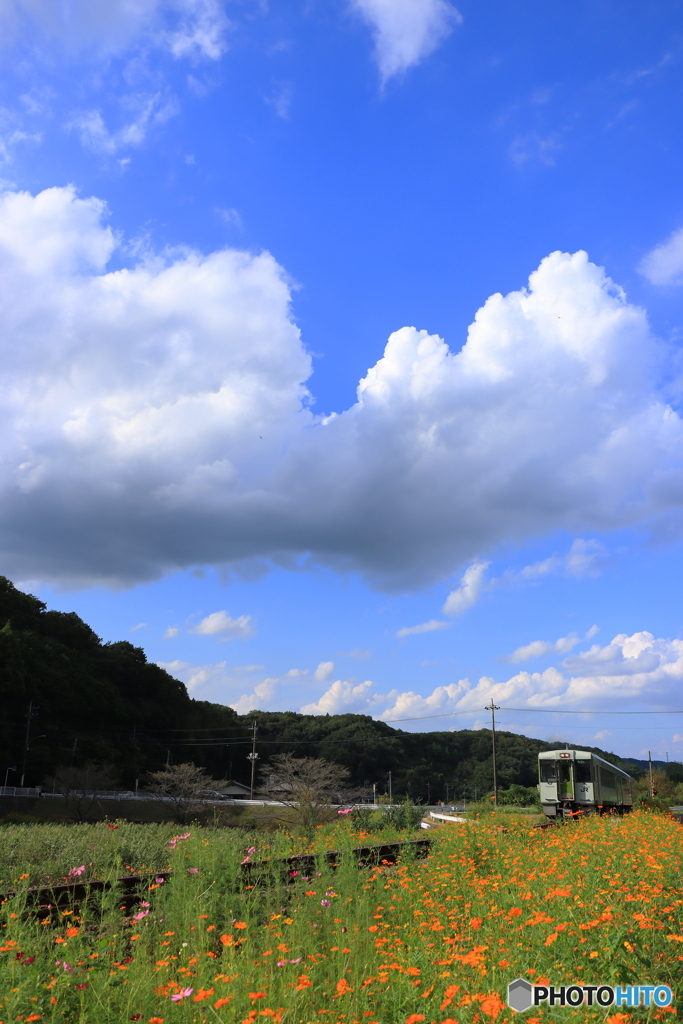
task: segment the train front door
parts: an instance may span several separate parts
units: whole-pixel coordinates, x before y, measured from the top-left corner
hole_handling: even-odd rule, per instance
[[[574,800],[574,790],[572,774],[571,760],[561,760],[558,764],[558,796],[560,800]]]

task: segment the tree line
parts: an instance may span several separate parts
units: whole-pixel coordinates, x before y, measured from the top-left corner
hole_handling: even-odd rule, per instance
[[[289,712],[255,712],[240,717],[230,707],[192,699],[183,684],[157,665],[148,662],[144,650],[126,641],[105,644],[78,615],[50,610],[38,598],[20,591],[7,579],[0,576],[0,783],[9,769],[8,784],[41,785],[60,768],[77,767],[87,762],[105,763],[113,768],[118,784],[125,788],[167,764],[193,762],[215,779],[231,778],[249,784],[253,723],[260,767],[276,755],[319,758],[345,766],[354,787],[393,795],[418,801],[457,800],[484,796],[492,787],[491,733],[488,729],[411,733],[358,714],[312,716]],[[538,752],[562,745],[497,730],[497,771],[500,788],[536,786]],[[608,760],[621,763],[615,755],[590,747]]]

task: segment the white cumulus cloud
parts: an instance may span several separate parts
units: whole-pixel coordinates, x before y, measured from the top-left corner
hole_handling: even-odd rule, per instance
[[[247,638],[253,635],[254,631],[252,618],[248,615],[243,615],[233,619],[224,610],[220,610],[209,615],[202,619],[190,632],[201,635],[220,635],[229,639]]]
[[[317,681],[325,681],[331,676],[334,671],[334,662],[330,661],[325,662],[321,662],[317,667],[314,673],[314,679]]]
[[[383,721],[408,722],[443,718],[443,722],[427,726],[413,725],[408,728],[446,728],[481,727],[483,709],[492,699],[504,709],[574,709],[592,714],[612,708],[637,709],[645,704],[650,710],[683,711],[683,640],[658,638],[646,631],[631,634],[619,634],[604,646],[596,645],[540,672],[521,671],[501,682],[485,675],[474,683],[466,678],[437,686],[428,694],[396,689],[381,693],[371,681],[335,680],[318,699],[300,708],[301,713],[318,715],[349,713],[366,714]],[[230,705],[242,713],[255,709],[270,710],[277,702],[279,678],[269,677],[256,684],[250,693],[240,692],[244,684],[224,662],[198,666],[177,660],[159,664],[186,685],[196,695]],[[537,728],[525,723],[518,726],[521,731]],[[545,728],[546,716],[536,724]]]
[[[316,703],[308,705],[301,711],[317,714],[351,712],[366,714],[384,721],[418,720],[444,716],[443,728],[456,728],[471,724],[472,717],[480,714],[491,699],[504,708],[542,708],[548,711],[558,708],[583,710],[589,713],[618,708],[636,708],[644,703],[650,707],[682,711],[681,686],[683,679],[683,640],[655,639],[651,633],[642,632],[631,635],[620,634],[604,647],[595,644],[589,651],[568,657],[558,666],[552,666],[541,672],[522,671],[501,683],[486,675],[474,683],[467,679],[436,687],[427,695],[411,691],[392,690],[387,693],[378,692],[369,681],[359,685],[337,680]]]
[[[367,710],[369,699],[369,691],[372,686],[372,681],[367,681],[357,684],[345,681],[337,680],[332,685],[320,698],[317,702],[307,704],[299,709],[302,714],[318,715],[347,713],[357,711],[363,714]]]
[[[553,641],[546,641],[538,640],[519,647],[507,656],[504,660],[514,663],[522,662],[551,654],[567,654],[580,642],[580,638],[574,633]]]
[[[279,679],[275,677],[268,677],[253,685],[251,693],[240,693],[244,686],[244,680],[235,676],[241,671],[259,669],[264,666],[229,667],[225,661],[198,666],[177,659],[169,662],[156,663],[185,684],[189,692],[198,699],[207,700],[233,707],[239,714],[245,714],[252,710],[270,710],[276,696]]]
[[[253,710],[268,710],[276,693],[277,678],[267,678],[260,683],[256,684],[251,694],[244,694],[229,704],[238,714],[243,715]]]
[[[307,386],[312,364],[292,317],[287,276],[271,255],[225,249],[205,255],[189,249],[130,256],[108,224],[105,204],[65,187],[39,193],[6,192],[0,196],[0,301],[3,311],[0,396],[0,553],[9,576],[64,584],[131,584],[178,569],[213,564],[249,572],[306,555],[312,563],[360,573],[376,587],[405,589],[442,579],[470,564],[444,610],[457,616],[483,592],[486,558],[498,547],[563,530],[580,539],[588,532],[659,523],[675,536],[683,529],[683,424],[658,390],[659,350],[644,315],[584,253],[549,255],[519,292],[492,295],[475,316],[465,344],[451,351],[440,337],[407,326],[391,335],[382,356],[361,381],[353,407],[325,417],[314,415]],[[604,554],[596,541],[575,542],[563,570],[584,575],[597,571]],[[107,269],[114,255],[124,266]]]
[[[443,621],[433,619],[421,624],[409,627],[403,627],[394,634],[398,638],[403,638],[412,635],[417,635],[449,628],[451,624]]]
[[[449,594],[443,608],[443,613],[454,616],[458,616],[474,605],[480,597],[484,583],[484,575],[489,562],[476,562],[467,568],[460,582],[460,586]]]
[[[432,53],[462,19],[456,8],[446,0],[350,0],[352,8],[356,9],[371,28],[375,42],[376,56],[383,81],[410,68]]]
[[[650,282],[656,285],[676,285],[683,284],[683,227],[673,232],[666,241],[655,247],[643,257],[638,269]]]

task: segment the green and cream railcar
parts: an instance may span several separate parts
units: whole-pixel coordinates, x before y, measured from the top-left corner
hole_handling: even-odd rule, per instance
[[[600,813],[613,810],[623,814],[631,810],[633,803],[632,779],[627,773],[593,753],[577,750],[564,750],[545,751],[539,754],[539,792],[544,814],[549,818],[575,816],[577,812]]]

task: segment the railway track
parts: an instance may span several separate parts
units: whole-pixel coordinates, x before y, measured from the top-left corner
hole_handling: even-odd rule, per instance
[[[347,851],[330,850],[317,854],[300,854],[287,857],[247,862],[239,866],[242,882],[253,886],[278,880],[287,884],[296,884],[297,879],[313,872],[322,860],[334,870],[345,858],[352,857],[360,870],[382,865],[395,865],[400,856],[408,851],[418,859],[428,855],[433,839],[426,838],[390,843],[367,845]],[[24,909],[44,917],[56,917],[63,908],[81,905],[98,893],[107,893],[115,889],[120,899],[120,909],[131,911],[150,892],[150,886],[160,884],[157,880],[162,879],[164,883],[172,879],[173,871],[159,871],[154,873],[129,875],[110,880],[97,880],[67,882],[51,885],[30,887],[25,893]],[[0,894],[1,903],[22,894],[17,889]]]

